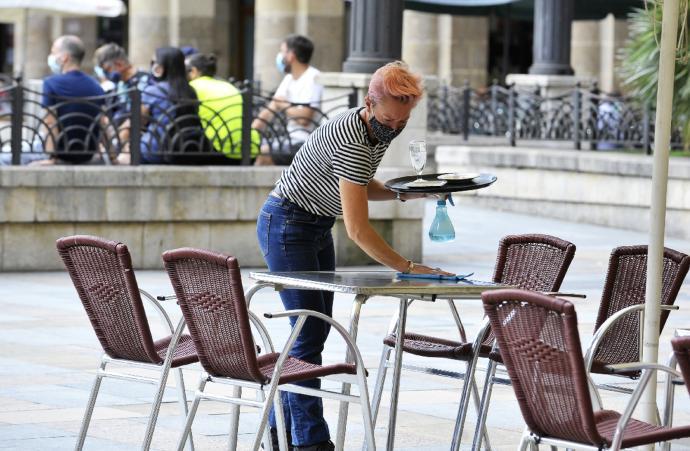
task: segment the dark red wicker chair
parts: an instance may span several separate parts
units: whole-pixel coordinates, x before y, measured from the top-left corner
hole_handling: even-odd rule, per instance
[[[644,370],[642,378],[623,414],[610,410],[594,411],[577,328],[577,318],[573,304],[567,301],[524,290],[509,289],[483,293],[482,299],[527,427],[520,449],[539,444],[570,448],[601,449],[619,449],[667,441],[690,436],[690,426],[672,428],[654,425],[632,419],[631,415],[653,371],[660,370],[676,372],[660,365],[633,364],[636,370]]]
[[[577,249],[573,243],[552,236],[535,234],[512,235],[502,238],[499,244],[493,279],[494,282],[531,290],[546,292],[558,291]],[[468,362],[465,375],[472,375],[468,378],[461,373],[450,376],[472,381],[477,358],[491,358],[487,376],[491,382],[495,371],[495,363],[500,361],[500,353],[491,351],[494,340],[490,330],[479,332],[482,336],[481,344],[467,341],[461,322],[453,301],[447,301],[459,329],[461,340],[456,341],[409,332],[405,334],[403,351],[416,355],[437,358],[445,358]],[[374,420],[376,420],[391,351],[395,346],[396,337],[393,331],[385,338],[374,395]],[[478,397],[475,384],[464,383],[451,449],[459,449],[460,442],[471,389],[476,402]],[[485,432],[483,422],[478,431]],[[473,350],[479,346],[478,356]],[[422,370],[433,371],[424,367]]]
[[[121,243],[91,236],[71,236],[57,239],[57,250],[65,265],[104,352],[89,399],[79,435],[76,450],[83,447],[102,379],[109,378],[140,381],[157,385],[158,389],[153,401],[142,449],[149,450],[170,368],[175,368],[180,402],[186,417],[187,404],[181,367],[198,361],[197,354],[190,336],[181,334],[185,326],[182,320],[174,330],[170,319],[156,299],[138,287],[127,246]],[[151,303],[166,322],[171,335],[159,340],[153,340],[144,308],[141,295]],[[158,376],[152,377],[114,372],[106,368],[109,363],[123,364],[138,368],[143,367],[157,372]]]
[[[586,357],[587,368],[590,373],[611,374],[636,378],[640,375],[639,371],[620,371],[618,364],[641,361],[641,333],[640,314],[644,309],[646,290],[647,266],[647,245],[618,247],[612,251],[605,283],[594,331],[594,338]],[[678,308],[673,305],[690,266],[690,256],[665,247],[663,262],[662,288],[660,329],[661,333],[671,310]],[[614,388],[602,384],[599,388]],[[620,387],[615,387],[616,391],[621,391]]]
[[[672,339],[672,346],[677,363],[683,376],[688,393],[690,394],[690,336],[684,336],[682,337],[676,337]]]
[[[208,399],[261,408],[262,414],[253,449],[258,451],[262,438],[269,440],[266,426],[271,405],[275,407],[280,449],[287,449],[284,422],[279,396],[275,396],[278,390],[361,403],[366,438],[369,449],[375,449],[366,380],[366,371],[359,351],[346,330],[331,318],[320,313],[307,310],[292,310],[275,314],[266,314],[268,318],[299,317],[282,352],[274,353],[269,339],[263,339],[268,354],[257,356],[256,349],[250,326],[252,322],[265,338],[267,334],[261,323],[247,308],[238,261],[233,257],[199,249],[185,248],[165,252],[162,257],[204,370],[178,446],[182,449],[201,400]],[[354,364],[315,365],[288,355],[308,315],[327,321],[344,339],[354,359]],[[344,395],[326,390],[293,385],[293,383],[330,375],[343,375],[359,387],[359,396]],[[205,393],[204,389],[208,382],[219,383],[256,390],[260,401],[252,401],[236,396],[218,396]],[[231,438],[231,443],[236,443],[236,438]]]

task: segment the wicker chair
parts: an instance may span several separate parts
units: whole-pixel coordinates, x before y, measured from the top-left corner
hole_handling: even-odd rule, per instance
[[[331,318],[320,313],[307,310],[291,310],[275,314],[264,314],[268,318],[298,317],[281,354],[274,352],[268,333],[259,320],[247,309],[238,262],[236,258],[199,249],[184,248],[165,252],[162,257],[204,370],[178,446],[181,451],[192,425],[200,400],[207,399],[260,408],[262,413],[253,448],[258,451],[263,437],[267,444],[271,440],[266,426],[271,405],[275,407],[279,444],[281,450],[287,450],[281,397],[275,395],[278,390],[360,403],[368,449],[375,449],[366,379],[366,371],[359,351],[346,330]],[[306,320],[310,315],[327,322],[343,337],[354,360],[354,364],[315,365],[288,355]],[[296,385],[293,383],[336,374],[359,387],[359,395],[355,396]],[[233,396],[220,396],[204,393],[208,382],[231,385],[234,389],[242,387],[256,390],[258,401],[252,401],[235,396],[240,391],[234,390]],[[250,325],[254,325],[261,336],[267,354],[257,356]],[[236,431],[233,424],[230,441],[236,445]]]
[[[672,339],[672,346],[676,360],[682,374],[688,392],[690,395],[690,336],[685,336],[683,337],[676,337]]]
[[[643,376],[623,414],[610,410],[594,410],[578,334],[576,313],[573,304],[567,301],[524,290],[510,289],[484,293],[482,299],[499,347],[527,427],[519,449],[540,444],[576,449],[618,449],[656,443],[690,436],[690,426],[672,428],[654,425],[632,419],[631,416],[653,372],[658,370],[678,374],[674,370],[658,364],[629,364],[628,370],[643,370]]]
[[[640,371],[631,371],[617,365],[625,364],[641,360],[639,341],[641,336],[641,329],[638,314],[643,311],[646,285],[647,246],[624,246],[613,250],[610,258],[604,290],[595,327],[595,335],[585,358],[585,365],[588,372],[623,376],[633,378],[640,377]],[[661,329],[667,319],[669,310],[676,309],[673,305],[690,265],[690,258],[686,255],[671,249],[665,249],[664,260]],[[484,390],[488,394],[482,397],[482,412],[476,427],[484,427],[489,403],[493,378],[489,382],[488,375]],[[609,384],[598,384],[598,388],[631,394],[634,390]],[[473,449],[479,449],[481,445],[481,436],[475,431]],[[500,354],[495,351],[491,354],[493,360],[500,362]],[[597,391],[592,392],[598,395],[594,401],[597,406],[602,405]]]
[[[647,263],[647,245],[618,247],[612,251],[602,297],[594,330],[594,338],[586,355],[586,366],[589,373],[610,374],[635,378],[640,377],[640,372],[621,370],[617,365],[641,360],[641,331],[640,315],[643,311],[646,293]],[[690,256],[665,247],[663,261],[662,290],[660,328],[661,333],[671,310],[678,309],[674,305],[677,295],[690,267]],[[622,388],[603,384],[599,387],[627,393],[632,391]]]
[[[102,380],[110,378],[156,384],[157,390],[151,409],[142,449],[149,450],[170,368],[174,368],[183,416],[187,414],[187,403],[181,367],[199,361],[190,335],[182,335],[185,323],[181,320],[176,330],[161,305],[150,294],[138,288],[127,247],[121,243],[90,236],[70,236],[57,240],[57,250],[66,267],[104,352],[89,399],[79,434],[76,449],[82,449]],[[171,335],[156,341],[152,337],[142,301],[142,295],[159,313],[169,328]],[[154,377],[116,372],[106,368],[109,363],[157,371],[158,376]],[[188,443],[193,450],[191,437]]]
[[[529,234],[506,236],[500,241],[493,279],[495,282],[527,289],[546,292],[553,292],[559,289],[575,253],[575,244],[547,235]],[[495,362],[500,362],[500,353],[491,351],[494,339],[490,330],[483,331],[474,342],[468,342],[458,313],[452,300],[447,302],[458,326],[461,340],[457,341],[428,336],[410,332],[405,334],[403,351],[416,355],[435,358],[445,358],[467,362],[465,374],[460,373],[440,372],[432,368],[405,367],[411,369],[465,379],[451,447],[452,451],[459,449],[471,389],[476,404],[478,397],[473,375],[479,357],[486,358],[492,357],[487,373],[493,377],[495,370]],[[374,393],[373,408],[374,422],[376,419],[391,352],[395,345],[396,337],[392,331],[385,339]],[[482,422],[481,432],[486,435]],[[473,349],[480,349],[477,354]]]

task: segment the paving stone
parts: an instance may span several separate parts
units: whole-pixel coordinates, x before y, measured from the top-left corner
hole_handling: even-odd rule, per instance
[[[72,449],[102,350],[67,275],[63,272],[0,273],[0,449],[35,450]],[[425,240],[424,263],[459,272],[474,271],[477,278],[491,278],[498,239],[509,233],[550,233],[572,241],[579,247],[562,289],[587,294],[588,300],[576,301],[583,347],[590,340],[610,250],[617,245],[646,243],[646,234],[469,207],[461,203],[448,211],[456,226],[457,241],[441,245]],[[452,435],[462,381],[403,371],[395,450],[446,450]],[[112,450],[137,449],[144,434],[154,386],[106,379],[102,386],[85,449]],[[372,394],[382,343],[397,302],[379,296],[369,300],[362,310],[358,343],[370,374],[369,389]],[[490,437],[494,450],[515,449],[524,425],[511,387],[495,386],[488,422]],[[194,425],[196,449],[213,450],[226,448],[230,405],[206,400],[201,406]],[[445,303],[416,302],[408,315],[408,330],[452,338],[459,336]],[[174,377],[170,377],[151,449],[166,450],[175,448],[181,422]],[[684,283],[677,301],[683,310],[672,314],[661,338],[660,355],[664,361],[670,350],[669,341],[675,328],[686,326],[690,284]],[[469,338],[477,331],[484,313],[477,299],[456,302]],[[169,280],[163,271],[137,271],[139,285],[154,294],[172,294]],[[256,409],[242,408],[238,449],[248,449],[253,441],[259,413]],[[350,407],[346,449],[358,449],[364,437],[359,408]],[[386,442],[391,375],[389,371],[375,433],[379,447]],[[260,290],[250,306],[257,313],[283,310],[278,294],[270,290]],[[403,363],[456,371],[464,369],[464,363],[447,360],[434,361],[406,354]],[[281,348],[291,331],[286,319],[265,320],[277,348]],[[342,362],[345,345],[334,333],[325,345],[324,362]],[[676,424],[690,424],[690,406],[685,389],[676,391]],[[351,296],[335,295],[334,317],[346,325],[350,314]],[[327,420],[334,435],[339,403],[328,400],[323,403]],[[184,370],[189,400],[198,382],[199,365]],[[628,397],[603,391],[602,396],[605,407],[622,408]],[[471,408],[464,431],[462,449],[469,449],[476,412]],[[152,310],[147,309],[155,337],[169,333]],[[690,253],[690,241],[668,240],[666,246]],[[174,323],[180,318],[179,309],[174,302],[163,303]],[[428,229],[435,205],[427,205],[423,232]],[[632,387],[634,383],[603,376],[596,379]],[[674,449],[690,449],[690,440],[674,443]],[[243,269],[245,289],[253,282],[247,278],[249,269]],[[478,372],[477,382],[483,384],[483,372]],[[337,384],[325,382],[324,387],[335,388]],[[151,374],[136,369],[133,374]],[[217,392],[228,393],[227,386]]]

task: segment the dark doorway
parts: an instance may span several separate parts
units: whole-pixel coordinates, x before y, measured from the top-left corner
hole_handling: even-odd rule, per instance
[[[505,75],[512,73],[527,73],[532,63],[533,21],[512,18],[508,9],[504,15],[494,14],[490,16],[489,55],[489,83],[496,79],[501,83],[505,83]]]
[[[240,80],[253,78],[254,33],[254,24],[255,4],[255,0],[231,0],[229,5],[228,20],[228,34],[225,35],[229,42],[229,55],[223,56],[229,58],[228,71],[230,77]]]
[[[7,23],[0,23],[0,73],[5,74],[13,74],[14,53],[15,49],[14,42],[14,25]]]
[[[129,11],[129,0],[123,0],[127,7],[127,11],[125,15],[111,18],[103,17],[98,18],[97,33],[97,46],[98,46],[108,43],[115,43],[128,50],[128,33]]]

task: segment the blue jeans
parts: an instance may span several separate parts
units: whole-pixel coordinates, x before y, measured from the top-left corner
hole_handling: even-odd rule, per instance
[[[318,216],[308,212],[288,200],[269,196],[262,208],[257,221],[257,232],[260,248],[270,271],[331,271],[335,269],[335,256],[333,240],[331,232],[335,219],[331,217]],[[323,407],[321,398],[291,393],[281,393],[287,429],[291,431],[293,446],[307,446],[326,441],[330,436],[327,423],[323,417]],[[330,328],[329,324],[310,316],[306,321],[290,353],[291,356],[316,364],[322,364],[322,353]],[[314,310],[332,317],[333,293],[309,290],[282,290],[280,294],[285,309],[305,309]],[[320,387],[320,380],[315,379],[298,383],[315,389]],[[276,425],[273,411],[269,420],[272,427]],[[290,318],[290,322],[293,328],[297,318]]]

